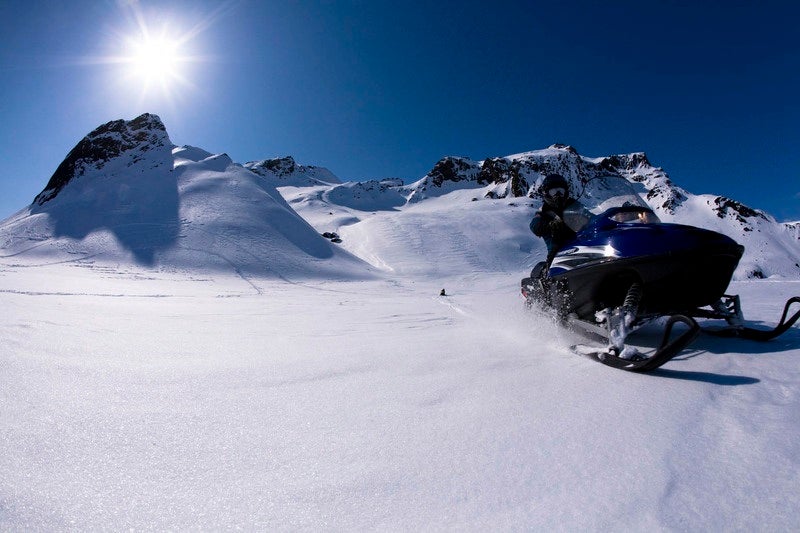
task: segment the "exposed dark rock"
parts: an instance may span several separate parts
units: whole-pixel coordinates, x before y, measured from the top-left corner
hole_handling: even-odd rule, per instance
[[[469,170],[474,167],[465,159],[453,157],[446,157],[437,162],[429,174],[432,184],[439,187],[446,181],[455,182],[463,181],[469,179],[465,174]]]
[[[558,149],[567,151],[568,152],[575,155],[579,155],[578,154],[577,150],[573,147],[572,146],[560,143],[556,143],[552,145],[551,144],[550,148]]]
[[[309,165],[298,164],[291,155],[286,157],[272,158],[256,161],[247,162],[242,166],[260,176],[272,181],[274,185],[279,186],[284,185],[305,186],[327,184],[341,184],[340,180],[325,168]]]
[[[754,218],[759,219],[768,220],[767,216],[761,211],[753,209],[727,197],[717,197],[714,201],[714,205],[713,209],[719,218],[725,218],[729,216],[733,217],[741,223],[745,231],[754,231],[748,219]]]
[[[497,184],[505,182],[510,178],[510,165],[508,161],[502,158],[488,158],[482,162],[480,171],[478,175],[477,182],[482,185],[493,184]]]
[[[669,186],[672,184],[668,180],[662,185],[657,185],[647,192],[647,199],[652,202],[660,202],[660,207],[673,214],[680,205],[687,200],[686,196],[674,188]]]
[[[34,200],[39,206],[54,198],[72,180],[83,175],[91,168],[101,170],[108,161],[119,157],[127,152],[131,152],[129,166],[140,160],[143,154],[155,148],[164,146],[170,142],[165,127],[158,116],[146,113],[130,121],[120,120],[109,122],[97,128],[79,142],[57,168],[42,192]]]
[[[618,155],[614,155],[603,158],[597,165],[599,169],[612,171],[625,170],[633,170],[641,166],[650,166],[650,163],[645,153],[631,153],[633,154]]]
[[[527,181],[521,174],[521,163],[518,161],[510,161],[504,158],[490,158],[483,161],[478,175],[477,182],[482,185],[509,183],[509,194],[514,197],[524,196],[528,193],[529,185]],[[497,199],[498,195],[495,193],[492,197]]]
[[[792,234],[793,234],[796,239],[800,240],[800,222],[795,222],[791,223],[784,223],[784,227]]]
[[[283,176],[291,174],[297,171],[297,165],[292,156],[286,156],[288,157],[267,159],[257,164],[254,168],[262,168],[271,172],[278,176]]]

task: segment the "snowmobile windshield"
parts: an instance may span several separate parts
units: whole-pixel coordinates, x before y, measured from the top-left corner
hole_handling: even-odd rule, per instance
[[[658,223],[659,219],[637,192],[634,184],[621,176],[600,176],[589,180],[585,183],[584,188],[577,200],[566,208],[564,212],[564,221],[572,229],[577,232],[583,229],[594,216],[607,214],[614,222],[627,223]]]
[[[630,223],[651,224],[660,222],[657,216],[648,208],[644,209],[640,208],[627,208],[616,212],[609,217],[616,222],[623,223]]]

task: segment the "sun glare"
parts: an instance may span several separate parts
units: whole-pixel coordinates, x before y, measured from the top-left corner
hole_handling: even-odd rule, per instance
[[[183,38],[179,35],[174,38],[166,28],[158,35],[151,35],[145,27],[141,27],[136,37],[125,37],[126,50],[121,62],[124,68],[125,83],[140,87],[142,91],[142,97],[146,96],[155,89],[161,90],[162,96],[173,98],[180,90],[190,87],[185,70],[191,59],[181,48]]]
[[[163,12],[155,12],[145,13],[138,2],[132,2],[127,12],[129,23],[127,29],[118,33],[116,46],[118,50],[113,62],[117,64],[116,74],[118,83],[123,87],[125,93],[137,93],[140,101],[166,101],[173,104],[188,98],[197,87],[190,80],[194,73],[191,69],[193,65],[204,60],[193,50],[198,44],[195,39],[215,20],[215,13],[197,23],[186,25],[186,19],[171,17]],[[154,19],[159,22],[154,26]]]
[[[111,99],[118,103],[131,103],[138,97],[136,104],[174,105],[192,100],[200,89],[195,78],[202,73],[197,69],[200,64],[216,60],[206,51],[199,53],[208,46],[200,41],[200,36],[236,5],[231,0],[222,2],[211,12],[189,16],[185,13],[169,12],[155,5],[146,10],[138,0],[117,0],[120,11],[120,25],[111,31],[110,39],[106,44],[108,54],[81,59],[83,64],[108,66],[107,75],[110,82],[107,87],[113,94]]]
[[[149,82],[157,81],[166,82],[179,75],[179,70],[182,59],[176,43],[164,38],[157,39],[144,39],[140,42],[134,44],[131,57],[131,66],[136,76]]]

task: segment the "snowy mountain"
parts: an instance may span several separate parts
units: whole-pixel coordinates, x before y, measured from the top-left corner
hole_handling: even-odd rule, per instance
[[[274,158],[245,163],[244,167],[266,179],[274,186],[308,186],[332,184],[341,184],[340,180],[327,169],[321,167],[298,165],[290,155],[282,158]]]
[[[562,174],[571,181],[573,191],[581,191],[581,181],[607,173],[619,175],[640,186],[641,194],[663,221],[688,224],[715,230],[732,237],[747,248],[736,274],[737,278],[781,276],[793,278],[800,276],[800,249],[791,237],[791,230],[766,213],[725,197],[709,195],[696,196],[675,185],[664,170],[651,165],[645,154],[641,153],[595,158],[582,157],[574,148],[562,145],[554,145],[547,149],[477,162],[461,159],[448,158],[440,161],[426,177],[411,186],[412,194],[411,199],[441,194],[455,187],[463,189],[472,186],[486,198],[500,198],[525,196],[534,197],[536,188],[542,176],[552,172]]]
[[[541,243],[528,232],[527,222],[540,203],[535,190],[545,175],[556,171],[571,180],[573,194],[579,194],[584,180],[610,173],[625,177],[636,186],[662,220],[705,227],[729,235],[747,248],[735,278],[800,277],[800,244],[795,226],[779,224],[769,215],[731,199],[709,195],[694,195],[674,184],[663,169],[652,166],[643,152],[590,159],[567,145],[478,161],[460,157],[444,157],[421,179],[405,186],[399,179],[344,183],[326,168],[298,164],[291,156],[237,164],[224,154],[215,155],[193,146],[174,147],[158,116],[146,114],[131,121],[116,120],[94,130],[77,144],[30,206],[0,224],[0,249],[5,254],[41,255],[58,249],[71,257],[90,256],[97,260],[123,260],[128,257],[141,264],[192,269],[229,269],[270,276],[369,276],[376,272],[434,271],[442,275],[489,270],[524,272],[544,254]],[[343,240],[337,244],[321,235],[334,233]],[[404,258],[416,256],[427,259],[405,264]],[[432,250],[432,243],[441,248],[443,242],[450,251]]]
[[[241,274],[280,277],[287,271],[296,277],[328,275],[334,278],[371,275],[368,266],[320,235],[290,207],[274,187],[273,182],[234,162],[225,154],[214,155],[193,146],[174,147],[159,117],[147,114],[128,122],[116,121],[100,126],[76,145],[32,204],[0,224],[0,249],[7,255],[47,258],[56,257],[111,262],[130,261],[143,265],[190,270],[232,270]],[[279,175],[296,181],[302,177],[331,176],[323,170],[300,167]],[[259,171],[270,165],[258,165]]]
[[[800,222],[793,222],[789,223],[784,223],[785,228],[790,234],[794,236],[794,238],[800,240]]]

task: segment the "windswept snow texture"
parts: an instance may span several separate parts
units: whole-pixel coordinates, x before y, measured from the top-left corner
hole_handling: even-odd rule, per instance
[[[172,147],[164,131],[158,145],[126,143],[120,157],[110,159],[78,157],[45,197],[0,224],[0,531],[190,530],[313,531],[510,531],[795,531],[800,519],[800,328],[766,344],[705,336],[656,373],[641,375],[615,370],[573,354],[568,346],[582,340],[559,328],[549,316],[524,309],[518,282],[544,254],[544,245],[527,230],[538,200],[511,193],[534,183],[548,167],[573,168],[572,177],[606,167],[630,174],[662,216],[725,230],[746,226],[751,254],[729,292],[741,294],[746,316],[756,325],[777,322],[784,301],[800,292],[795,269],[797,238],[789,229],[715,197],[693,196],[672,186],[640,156],[580,160],[573,148],[559,147],[494,160],[490,165],[462,160],[442,163],[438,175],[409,186],[390,180],[345,185],[315,167],[303,167],[285,158],[244,165],[191,146]],[[463,164],[474,181],[437,181]],[[768,280],[746,279],[757,268]],[[336,232],[341,243],[321,235]],[[496,176],[515,174],[509,183]]]
[[[779,340],[766,344],[702,337],[690,350],[653,375],[636,375],[608,368],[570,353],[567,346],[576,341],[545,316],[524,312],[516,292],[518,276],[487,271],[443,279],[439,274],[356,282],[297,282],[145,269],[127,264],[112,268],[87,261],[35,266],[8,257],[0,263],[0,333],[4,342],[0,358],[0,529],[8,531],[128,529],[189,530],[441,530],[795,530],[800,520],[800,332],[795,328]],[[735,283],[754,320],[776,320],[776,302],[800,291],[798,282],[751,281]]]

